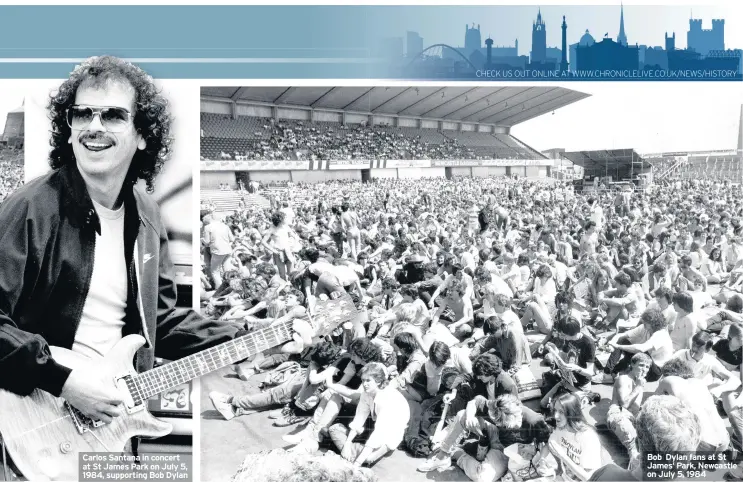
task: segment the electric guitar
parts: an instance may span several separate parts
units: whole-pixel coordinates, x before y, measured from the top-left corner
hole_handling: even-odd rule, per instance
[[[104,358],[94,361],[70,350],[50,346],[54,361],[72,369],[88,367],[94,362],[98,369],[124,397],[125,413],[107,424],[88,418],[64,400],[36,388],[28,397],[0,389],[0,435],[15,468],[28,480],[79,480],[79,452],[123,452],[129,439],[137,436],[149,438],[161,437],[171,432],[171,426],[151,415],[146,408],[146,400],[184,383],[240,361],[291,340],[293,335],[293,320],[287,320],[139,374],[134,371],[132,361],[136,352],[146,341],[139,335],[124,336]],[[332,333],[335,328],[352,319],[358,313],[349,295],[344,292],[334,292],[328,301],[317,300],[313,315],[304,318],[312,327],[315,335],[321,337]]]

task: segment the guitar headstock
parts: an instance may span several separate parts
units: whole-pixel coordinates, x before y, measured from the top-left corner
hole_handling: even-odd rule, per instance
[[[322,337],[330,334],[342,324],[353,320],[359,313],[350,295],[344,291],[337,291],[332,293],[327,300],[317,300],[312,314],[308,313],[308,321],[314,330],[315,336]]]

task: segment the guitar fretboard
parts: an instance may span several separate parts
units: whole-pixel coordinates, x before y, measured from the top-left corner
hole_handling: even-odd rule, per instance
[[[292,339],[293,327],[293,320],[288,320],[267,327],[178,360],[140,374],[134,377],[135,385],[135,390],[139,390],[140,398],[145,400],[189,381],[245,359],[263,351],[280,345]]]
[[[294,320],[289,320],[275,323],[267,327],[167,364],[132,377],[132,386],[128,388],[141,400],[145,400],[189,381],[238,362],[271,348],[278,346],[292,339]],[[352,320],[358,313],[349,295],[345,292],[332,294],[331,300],[317,302],[314,316],[306,315],[302,317],[312,328],[316,336],[325,336],[342,323]]]

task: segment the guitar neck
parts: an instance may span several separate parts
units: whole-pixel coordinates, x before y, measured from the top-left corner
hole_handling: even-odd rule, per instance
[[[292,339],[293,330],[292,326],[293,320],[287,320],[234,339],[200,352],[137,375],[134,380],[141,399],[145,400],[202,376],[238,362],[271,348],[278,346]]]

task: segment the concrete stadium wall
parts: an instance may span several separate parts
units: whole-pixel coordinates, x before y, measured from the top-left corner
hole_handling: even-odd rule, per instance
[[[220,183],[227,183],[232,187],[236,187],[236,179],[234,171],[204,171],[200,173],[200,189],[218,189]]]
[[[401,168],[370,169],[371,179],[413,179],[437,177],[445,178],[446,170],[450,169],[452,176],[463,177],[478,177],[501,176],[507,175],[507,168],[500,166],[456,166],[458,167]],[[249,171],[249,178],[260,182],[283,181],[289,181],[307,183],[314,183],[332,180],[362,180],[362,170],[323,170],[265,171]],[[202,189],[218,189],[220,184],[226,183],[232,188],[237,188],[235,171],[202,171],[200,177]],[[512,166],[511,173],[521,177],[542,178],[547,176],[547,167],[529,166],[525,170],[523,166]]]
[[[395,121],[393,117],[385,116],[378,116],[376,115],[372,117],[372,118],[373,125],[394,126]]]
[[[315,120],[322,122],[329,122],[342,123],[343,118],[342,113],[335,112],[319,111],[315,111]]]
[[[395,118],[394,116],[380,115],[374,115],[372,121],[374,125],[395,125],[396,121],[399,127],[406,127],[430,129],[439,129],[439,121],[404,117]],[[235,108],[237,116],[261,117],[270,118],[274,116],[274,107],[267,105],[258,105],[237,103]],[[202,99],[200,103],[202,113],[232,115],[232,104],[228,102],[221,102],[210,99]],[[309,121],[312,114],[310,109],[280,105],[278,109],[278,118]],[[461,126],[462,131],[509,134],[510,127],[497,127],[472,123]],[[314,110],[314,121],[343,123],[343,113],[332,111]],[[370,117],[366,114],[346,113],[346,124],[353,124],[368,123]],[[459,122],[443,121],[443,129],[457,132],[460,128]]]
[[[472,166],[472,177],[504,176],[506,175],[506,167],[486,166]]]
[[[472,168],[470,167],[451,167],[451,172],[452,176],[461,176],[472,177]]]
[[[201,108],[201,112],[207,113],[218,114],[231,114],[231,107],[229,103],[207,101],[203,100],[200,102]]]
[[[295,182],[314,183],[332,180],[361,180],[361,170],[319,170],[315,171],[284,171],[288,173],[291,172],[291,180]],[[253,178],[253,173],[251,173],[251,178]]]
[[[359,124],[364,122],[368,122],[368,117],[367,115],[359,114],[346,114],[346,123],[349,124]]]
[[[262,117],[269,118],[273,117],[272,108],[268,106],[258,105],[249,105],[237,104],[237,113],[239,116]]]
[[[288,119],[305,121],[309,121],[310,119],[311,112],[307,110],[291,109],[279,108],[278,113],[279,119]]]
[[[251,180],[255,180],[260,182],[281,181],[291,181],[292,179],[290,171],[252,171],[248,174]]]
[[[445,167],[433,167],[429,168],[397,168],[397,177],[401,179],[416,179],[426,177],[445,177]]]
[[[397,169],[370,169],[371,177],[373,178],[388,179],[388,178],[392,179],[396,179],[398,174],[397,173]]]

